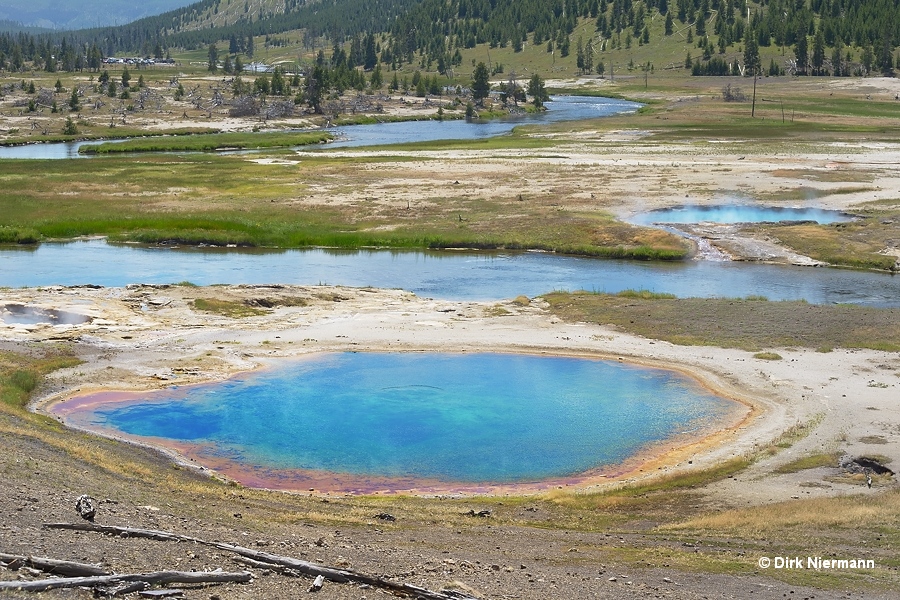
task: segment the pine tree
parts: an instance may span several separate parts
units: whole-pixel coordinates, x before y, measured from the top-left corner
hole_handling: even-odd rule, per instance
[[[380,64],[379,66],[377,63],[372,72],[370,80],[370,84],[373,90],[378,90],[382,87],[383,83],[382,73]]]
[[[577,40],[576,47],[576,66],[580,73],[584,73],[585,69],[584,52],[582,38],[579,36]]]
[[[806,74],[807,66],[809,57],[808,56],[808,40],[804,32],[801,32],[797,39],[794,50],[795,58],[796,56],[797,70],[798,74]]]
[[[69,103],[69,107],[71,111],[76,112],[80,110],[80,102],[77,88],[73,88]]]
[[[532,97],[532,103],[539,108],[543,107],[544,103],[549,100],[549,96],[546,91],[544,80],[536,73],[534,73],[529,82],[527,90],[529,95]]]
[[[821,27],[815,35],[813,43],[812,64],[814,75],[820,75],[824,74],[825,48],[825,42],[823,33]]]
[[[758,75],[761,67],[759,50],[755,35],[751,32],[748,31],[744,52],[744,62],[746,74],[754,76]]]
[[[478,62],[473,73],[472,88],[472,95],[477,104],[482,104],[484,99],[488,97],[490,91],[489,76],[487,66],[482,62]]]
[[[373,70],[377,62],[377,57],[374,34],[371,33],[366,37],[364,47],[363,68],[367,71]]]
[[[62,133],[67,136],[76,135],[78,134],[78,130],[75,123],[72,121],[71,117],[67,117]]]
[[[218,66],[217,67],[218,58],[218,52],[217,48],[215,44],[210,44],[208,50],[208,71],[212,73],[216,73]]]

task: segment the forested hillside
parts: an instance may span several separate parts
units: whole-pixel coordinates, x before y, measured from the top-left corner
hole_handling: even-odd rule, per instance
[[[169,49],[197,49],[228,42],[228,55],[249,54],[253,38],[265,35],[266,43],[279,44],[279,36],[288,32],[307,50],[376,40],[376,62],[395,69],[411,63],[444,74],[461,62],[461,51],[480,46],[518,51],[538,47],[562,61],[570,61],[580,72],[602,72],[603,62],[593,60],[602,52],[677,43],[695,50],[683,58],[684,67],[699,75],[759,72],[822,75],[891,73],[896,61],[895,50],[900,41],[900,0],[764,0],[746,3],[742,0],[366,0],[203,0],[198,3],[124,26],[48,35],[7,34],[0,37],[0,67],[16,70],[28,66],[50,70],[96,68],[96,62],[86,60],[92,52],[107,55],[118,53],[160,57]],[[761,65],[760,48],[777,47],[786,60]],[[372,69],[372,56],[366,61],[351,51],[350,65]]]
[[[519,51],[524,43],[547,44],[548,52],[557,47],[563,52],[570,43],[569,37],[580,18],[596,21],[596,44],[652,43],[652,23],[657,20],[665,21],[664,36],[688,28],[695,40],[706,40],[702,47],[723,53],[726,47],[748,42],[760,46],[793,46],[807,37],[821,36],[825,47],[853,45],[860,48],[871,47],[890,55],[900,39],[900,2],[892,0],[764,0],[758,3],[746,3],[741,0],[452,0],[424,0],[397,20],[391,31],[394,48],[408,58],[415,50],[425,50],[434,61],[454,47],[469,48],[486,43],[493,47],[509,45]]]

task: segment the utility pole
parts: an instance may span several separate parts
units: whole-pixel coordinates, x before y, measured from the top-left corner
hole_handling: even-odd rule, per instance
[[[757,82],[758,72],[753,74],[754,83],[753,92],[752,106],[751,113],[751,118],[755,118],[755,114],[756,92],[756,86]]]

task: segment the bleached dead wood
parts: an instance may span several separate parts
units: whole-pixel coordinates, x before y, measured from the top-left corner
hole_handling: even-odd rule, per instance
[[[352,582],[366,584],[390,591],[395,594],[425,600],[477,600],[476,597],[454,590],[435,591],[409,584],[397,582],[351,570],[333,568],[286,556],[277,555],[221,542],[209,541],[194,537],[156,530],[90,524],[86,523],[44,523],[44,528],[84,531],[145,538],[161,541],[171,541],[192,542],[212,547],[271,565],[279,565],[313,577],[321,576],[326,580],[338,583]]]
[[[237,563],[259,569],[267,569],[287,576],[296,577],[302,576],[301,574],[294,570],[283,566],[256,560],[240,556],[236,556],[232,559]]]
[[[159,572],[82,577],[57,578],[32,581],[14,581],[0,582],[0,591],[9,590],[41,592],[55,589],[102,586],[126,582],[142,581],[152,585],[160,585],[174,583],[194,584],[236,582],[243,583],[251,581],[252,575],[248,572],[238,572],[234,573],[218,571],[204,572],[163,571]]]
[[[109,575],[110,573],[97,565],[31,556],[0,553],[0,561],[7,563],[8,568],[17,568],[24,566],[40,570],[45,572],[68,577],[76,577]]]
[[[324,584],[324,578],[322,575],[318,575],[308,590],[310,592],[317,592],[321,590]]]

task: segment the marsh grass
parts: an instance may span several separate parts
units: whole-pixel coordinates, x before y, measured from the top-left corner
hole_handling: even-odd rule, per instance
[[[40,238],[40,233],[36,230],[30,227],[18,227],[0,226],[0,244],[34,244],[38,242]]]
[[[82,145],[78,152],[85,154],[105,154],[139,152],[209,152],[223,150],[263,149],[301,146],[324,143],[332,139],[332,134],[318,131],[312,132],[278,133],[212,133],[188,135],[143,137],[122,142]]]
[[[195,309],[232,318],[243,318],[268,314],[268,310],[248,305],[242,302],[214,299],[199,298],[192,301],[192,305]]]
[[[105,126],[101,127],[94,126],[84,121],[78,121],[79,133],[74,139],[81,140],[102,140],[128,138],[159,137],[158,133],[149,132],[145,129],[123,126],[119,126],[112,130]],[[0,141],[0,146],[14,146],[23,144],[69,142],[73,140],[72,136],[53,134],[46,135],[34,135],[26,137],[11,136]],[[184,128],[174,128],[167,130],[167,136],[182,136],[220,133],[219,129],[204,127],[188,127]]]
[[[554,292],[543,296],[553,313],[565,320],[615,326],[625,331],[652,339],[659,339],[682,345],[704,345],[742,349],[758,353],[765,347],[841,348],[865,348],[900,352],[900,327],[896,309],[885,309],[848,305],[819,305],[790,301],[779,302],[735,299],[653,299],[584,292]]]
[[[784,431],[775,439],[771,443],[764,451],[768,455],[776,454],[779,450],[789,448],[806,437],[821,423],[825,416],[824,413],[819,413],[808,421],[795,424]]]
[[[774,352],[768,351],[763,352],[758,352],[753,355],[754,358],[761,360],[767,360],[771,361],[778,360],[782,360],[783,357],[779,354]]]
[[[615,295],[622,298],[631,298],[647,300],[676,299],[677,295],[666,293],[652,292],[648,290],[635,290],[629,289],[616,293]]]
[[[893,210],[873,210],[864,214],[862,219],[852,222],[827,225],[759,225],[755,229],[764,234],[776,238],[799,253],[834,265],[868,269],[891,270],[895,269],[896,257],[880,253],[887,247],[891,246],[900,234],[900,212]]]
[[[837,467],[841,452],[832,452],[830,453],[816,453],[793,460],[774,469],[774,473],[781,474],[788,474],[823,467]]]
[[[32,392],[36,389],[43,379],[44,375],[61,368],[74,366],[82,362],[65,346],[57,346],[46,349],[42,354],[31,356],[8,352],[0,352],[0,400],[7,408],[23,412]]]
[[[867,435],[859,438],[860,443],[871,444],[889,444],[888,440],[883,436],[877,435]]]
[[[4,187],[0,194],[0,227],[33,229],[41,239],[67,239],[79,236],[104,235],[114,241],[294,248],[315,246],[345,248],[414,248],[533,249],[600,257],[651,260],[678,260],[687,256],[690,247],[682,239],[669,233],[619,222],[606,213],[575,214],[555,208],[544,201],[523,202],[502,198],[427,196],[411,210],[406,202],[386,203],[368,195],[374,166],[394,177],[409,177],[408,168],[403,161],[384,166],[383,156],[372,160],[335,158],[315,153],[303,157],[303,166],[259,164],[240,156],[146,154],[135,160],[122,157],[105,157],[84,161],[53,161],[51,171],[47,161],[12,161],[16,166],[3,176]]]
[[[465,118],[465,115],[457,111],[454,111],[445,107],[445,112],[441,118],[435,113],[410,116],[404,115],[360,115],[340,116],[332,121],[332,126],[370,125],[397,122],[449,120],[460,120]]]
[[[652,518],[668,521],[664,513],[677,506],[680,512],[685,511],[696,500],[697,492],[702,486],[731,476],[743,470],[753,462],[751,457],[737,457],[707,469],[656,477],[648,480],[598,492],[586,493],[572,492],[565,490],[554,490],[545,495],[546,500],[554,505],[576,511],[610,511],[615,514],[605,516],[609,524],[617,522],[621,525],[641,515],[645,518]],[[564,526],[578,528],[577,524],[568,523]]]

